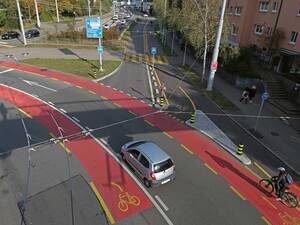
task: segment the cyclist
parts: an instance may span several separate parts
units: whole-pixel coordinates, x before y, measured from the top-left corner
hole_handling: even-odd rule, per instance
[[[285,169],[286,168],[280,167],[278,168],[279,172],[279,173],[276,180],[277,186],[276,195],[277,193],[278,198],[275,200],[279,200],[278,201],[282,199],[282,195],[288,187],[289,185],[293,183],[293,180],[290,174],[289,175]]]

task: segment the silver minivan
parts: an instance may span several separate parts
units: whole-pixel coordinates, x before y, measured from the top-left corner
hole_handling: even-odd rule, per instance
[[[126,144],[121,147],[121,155],[124,160],[133,168],[138,176],[142,179],[144,183],[147,187],[156,186],[167,183],[175,178],[175,165],[171,157],[156,144],[152,142],[146,141],[133,141]]]

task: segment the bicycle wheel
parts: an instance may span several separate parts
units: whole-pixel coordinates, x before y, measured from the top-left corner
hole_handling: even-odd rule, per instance
[[[292,208],[296,208],[298,205],[298,200],[296,196],[297,195],[292,194],[294,193],[288,192],[284,192],[282,196],[283,203],[288,207]]]
[[[269,194],[271,194],[274,190],[274,186],[272,181],[268,179],[262,179],[261,181],[260,179],[259,185],[260,183],[260,187],[262,187],[264,191],[265,191]]]
[[[126,201],[122,200],[120,200],[118,204],[118,209],[119,207],[120,211],[125,212],[128,210],[128,205]]]
[[[139,198],[135,196],[132,196],[128,199],[130,199],[129,202],[131,204],[135,206],[141,205],[140,204],[140,199]]]

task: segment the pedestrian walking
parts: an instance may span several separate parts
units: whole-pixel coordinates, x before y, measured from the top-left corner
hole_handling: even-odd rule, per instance
[[[254,85],[250,88],[249,93],[249,103],[253,103],[253,99],[255,98],[256,92],[256,86]]]
[[[249,100],[249,96],[250,88],[248,87],[246,87],[242,93],[242,98],[241,96],[240,102],[244,101],[245,104],[247,104]]]

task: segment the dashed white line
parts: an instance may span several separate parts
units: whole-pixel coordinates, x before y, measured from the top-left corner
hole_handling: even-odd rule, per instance
[[[158,195],[155,195],[155,197],[157,200],[161,205],[164,209],[166,211],[170,210],[169,209],[166,205]]]
[[[49,104],[54,105],[54,103],[50,101],[48,101]]]
[[[145,101],[141,100],[139,100],[143,103],[145,103]]]
[[[117,91],[117,89],[115,88],[112,89]]]
[[[72,118],[77,122],[78,122],[79,124],[80,120],[73,116]]]
[[[67,111],[61,108],[60,109],[61,111],[65,113],[67,113]]]
[[[119,92],[124,93],[122,90],[119,90]]]
[[[155,76],[152,76],[152,78],[155,82]]]
[[[158,85],[156,81],[154,81],[154,86],[157,87]]]
[[[32,94],[34,97],[39,98],[39,96],[35,94]]]
[[[159,94],[159,90],[157,89],[155,89],[156,94]]]
[[[12,71],[13,70],[15,69],[10,69],[12,68],[5,70],[0,72],[0,74],[1,74]]]

